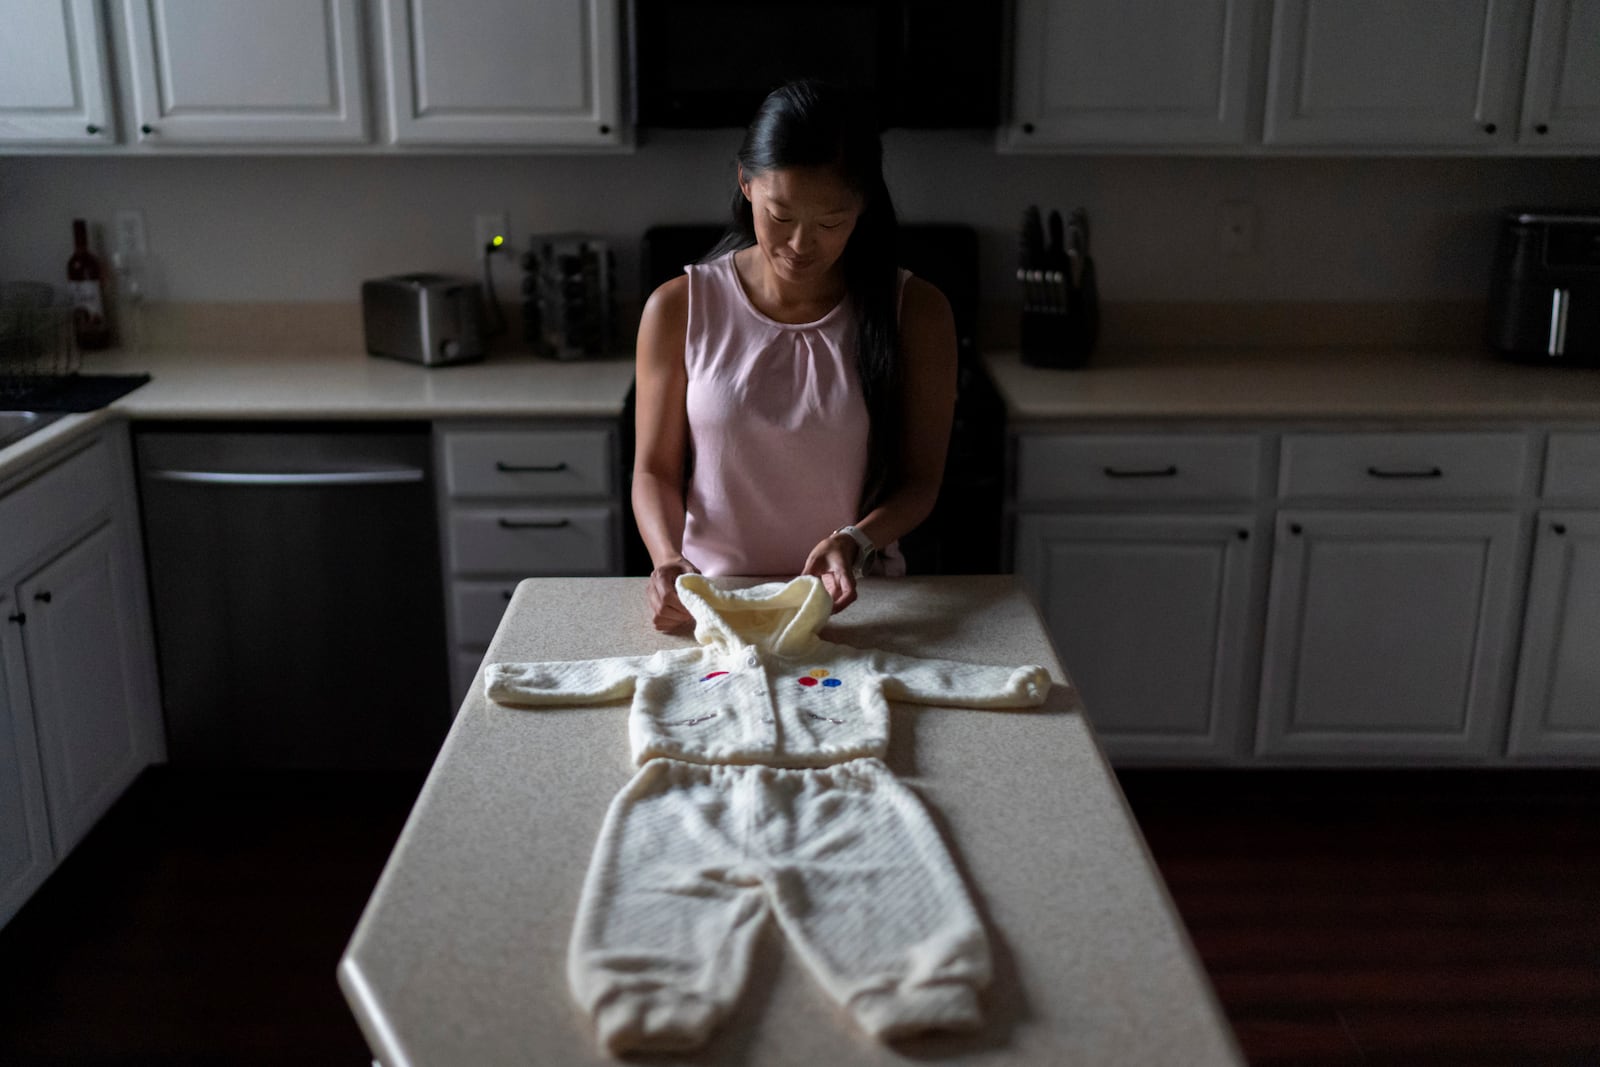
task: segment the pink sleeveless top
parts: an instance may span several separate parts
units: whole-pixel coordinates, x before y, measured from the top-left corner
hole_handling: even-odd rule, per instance
[[[817,321],[800,324],[781,323],[759,312],[745,291],[729,254],[710,262],[687,266],[689,298],[685,352],[687,413],[694,464],[687,492],[683,555],[707,575],[786,577],[800,573],[811,550],[831,532],[857,519],[866,468],[869,422],[856,368],[857,324],[847,297]],[[886,572],[904,572],[896,546],[884,553]]]

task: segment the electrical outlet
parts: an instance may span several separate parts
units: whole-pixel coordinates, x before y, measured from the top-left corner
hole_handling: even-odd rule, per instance
[[[1229,201],[1222,204],[1219,211],[1218,243],[1220,252],[1225,256],[1236,257],[1247,256],[1254,252],[1256,243],[1257,216],[1254,204],[1241,201]]]
[[[474,218],[474,242],[475,258],[483,258],[488,248],[498,240],[503,248],[509,241],[508,214],[503,211],[478,212]]]
[[[114,251],[129,256],[143,256],[148,253],[143,211],[136,209],[125,209],[115,212],[115,236]]]

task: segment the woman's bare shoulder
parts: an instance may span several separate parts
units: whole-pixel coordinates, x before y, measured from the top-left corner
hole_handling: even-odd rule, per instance
[[[644,307],[643,314],[645,318],[652,318],[682,321],[686,319],[689,299],[689,277],[685,274],[681,274],[659,285],[649,296]]]
[[[938,333],[953,329],[953,313],[947,297],[936,285],[912,273],[905,281],[901,301],[900,323],[903,331],[914,334],[923,334],[928,331]]]

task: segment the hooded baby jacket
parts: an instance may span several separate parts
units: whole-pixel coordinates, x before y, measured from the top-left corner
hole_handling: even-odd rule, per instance
[[[831,600],[818,578],[809,575],[739,590],[722,590],[702,575],[688,574],[676,580],[680,599],[696,621],[694,646],[642,656],[570,661],[491,664],[486,671],[487,696],[502,705],[553,706],[618,702],[631,698],[628,733],[636,765],[661,756],[696,763],[815,767],[886,754],[890,700],[945,706],[1015,708],[1041,705],[1052,682],[1042,666],[995,667],[854,648],[822,640],[818,632],[831,616]]]

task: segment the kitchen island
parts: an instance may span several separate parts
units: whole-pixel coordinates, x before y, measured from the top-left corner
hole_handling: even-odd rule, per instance
[[[823,632],[830,641],[924,656],[1046,666],[1057,684],[1037,711],[986,711],[892,706],[888,765],[926,799],[971,890],[993,943],[996,980],[983,998],[986,1024],[980,1032],[881,1046],[860,1033],[824,995],[772,925],[758,941],[752,975],[738,1006],[699,1054],[669,1062],[756,1064],[874,1064],[926,1058],[961,1064],[1238,1064],[1231,1033],[1074,693],[1028,598],[1009,576],[867,580],[860,600]],[[492,705],[474,685],[451,730],[338,969],[341,986],[374,1052],[384,1066],[609,1063],[565,987],[565,951],[585,869],[608,803],[630,775],[625,705],[530,711]],[[546,579],[521,582],[489,649],[486,662],[588,658],[671,649],[687,639],[657,635],[645,614],[643,578]]]

